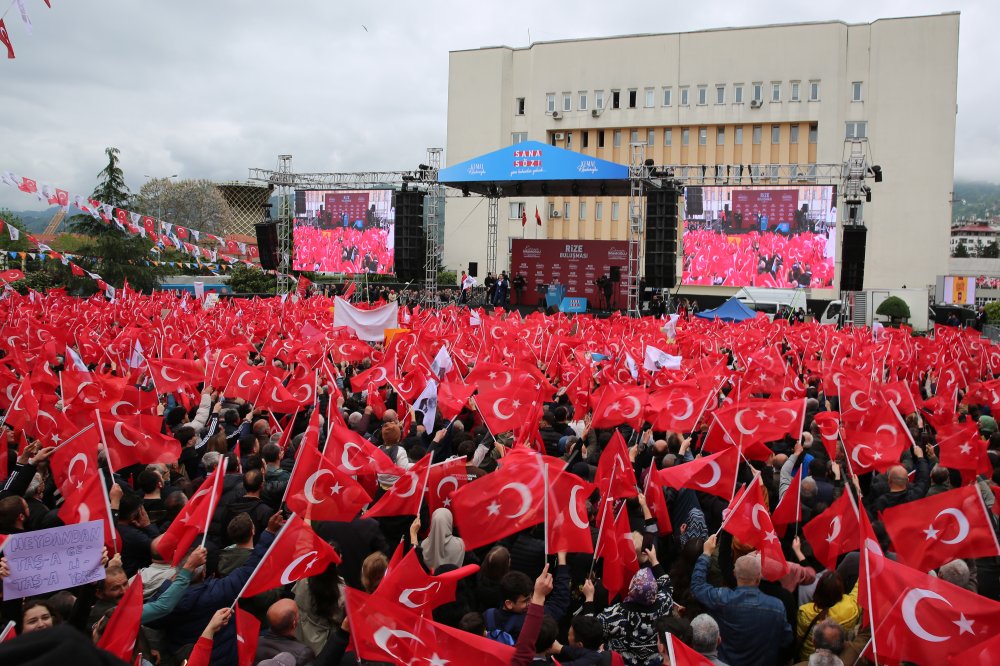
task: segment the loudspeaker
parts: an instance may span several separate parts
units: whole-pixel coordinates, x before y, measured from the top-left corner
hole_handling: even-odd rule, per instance
[[[844,226],[843,231],[840,291],[859,291],[863,290],[865,263],[867,227],[860,226]]]
[[[294,196],[295,212],[296,216],[305,216],[307,212],[306,203],[306,192],[303,190],[296,190]]]
[[[678,220],[678,189],[670,188],[646,190],[646,210],[645,257],[644,272],[647,288],[673,288],[676,283],[676,255]],[[688,193],[696,188],[688,188]],[[700,201],[700,187],[698,196]]]
[[[424,192],[410,190],[394,192],[395,224],[395,273],[398,279],[405,282],[423,280],[426,263],[426,240],[423,224],[423,214]]]
[[[471,277],[478,277],[478,262],[469,262],[468,269],[468,275]]]
[[[277,222],[268,222],[255,224],[255,229],[261,266],[264,270],[273,270],[278,268],[278,247]]]
[[[688,186],[685,191],[685,202],[686,218],[704,214],[703,199],[703,192],[701,186]]]
[[[611,266],[609,278],[611,282],[615,283],[619,283],[621,280],[621,266]]]

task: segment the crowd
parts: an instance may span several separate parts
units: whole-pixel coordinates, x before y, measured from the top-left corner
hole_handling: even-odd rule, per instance
[[[4,412],[0,534],[16,535],[97,517],[108,521],[103,581],[21,599],[4,589],[0,664],[78,663],[327,665],[348,664],[720,664],[743,665],[893,663],[991,663],[1000,652],[1000,558],[994,484],[1000,482],[1000,434],[992,411],[1000,408],[1000,349],[973,332],[939,327],[932,339],[891,328],[876,342],[868,331],[761,319],[737,324],[681,319],[666,337],[662,320],[490,312],[454,308],[408,312],[409,327],[383,342],[363,343],[331,324],[332,301],[317,295],[290,306],[276,299],[226,300],[206,312],[190,297],[126,292],[113,301],[35,294],[0,299],[0,407]],[[0,578],[24,565],[1,558]]]
[[[832,252],[827,250],[829,234],[806,232],[787,235],[771,232],[754,232],[738,235],[730,235],[703,229],[686,228],[683,239],[684,257],[682,285],[751,286],[782,288],[809,287],[831,287],[834,279],[834,261]]]
[[[332,229],[322,229],[304,224],[296,224],[294,230],[294,242],[295,270],[347,274],[384,274],[394,272],[393,230],[380,228],[359,229],[352,227],[336,227]]]

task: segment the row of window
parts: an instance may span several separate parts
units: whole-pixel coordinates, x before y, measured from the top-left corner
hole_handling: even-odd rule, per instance
[[[509,202],[509,220],[520,220],[525,213],[525,202]],[[579,201],[578,206],[579,220],[586,220],[588,208],[586,201]],[[604,211],[604,202],[597,201],[594,208],[595,220],[602,220]],[[611,220],[616,222],[619,218],[619,202],[612,201],[610,207]],[[556,218],[560,217],[560,213],[554,203],[550,202],[547,215],[550,218]],[[571,204],[567,201],[563,206],[561,214],[563,218],[569,219],[572,211]]]
[[[557,93],[551,92],[546,94],[546,109],[547,113],[590,110],[593,98],[593,109],[639,108],[640,90],[635,87],[624,91],[613,89],[607,97],[604,90],[594,90],[592,99],[590,91],[580,91],[575,95],[571,92],[562,92],[559,106],[557,106]],[[712,100],[717,106],[727,104],[728,84],[715,84],[713,96],[708,85],[697,85],[692,92],[691,86],[678,86],[679,106],[691,106],[693,94],[697,106],[708,106]],[[820,80],[810,80],[804,84],[800,81],[790,81],[787,85],[788,102],[801,102],[804,94],[808,101],[820,101]],[[655,87],[646,87],[641,91],[643,108],[655,108],[658,98],[661,107],[671,107],[674,102],[674,88],[669,86],[660,87],[659,97]],[[766,82],[753,82],[747,91],[744,83],[731,84],[732,104],[743,104],[746,91],[750,96],[751,102],[764,103]],[[774,81],[769,84],[769,102],[778,103],[783,102],[786,89],[784,82]],[[851,85],[851,99],[855,102],[863,102],[863,81],[854,81]],[[525,97],[516,99],[516,114],[523,115],[525,111]]]

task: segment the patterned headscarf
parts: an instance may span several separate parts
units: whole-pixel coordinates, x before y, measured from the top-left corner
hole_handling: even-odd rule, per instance
[[[631,580],[625,602],[632,602],[646,606],[651,605],[656,601],[657,587],[655,579],[651,569],[644,567],[637,572]]]

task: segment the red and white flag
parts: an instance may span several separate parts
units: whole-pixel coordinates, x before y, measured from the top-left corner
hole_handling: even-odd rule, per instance
[[[853,503],[848,490],[837,499],[822,513],[814,517],[804,525],[802,531],[812,548],[815,558],[829,570],[836,569],[838,555],[857,549],[859,526],[857,509]]]
[[[366,518],[393,516],[414,516],[418,515],[423,496],[426,491],[428,483],[431,455],[426,455],[401,475],[388,491],[364,514]]]
[[[504,458],[504,462],[500,469],[475,480],[451,495],[451,509],[467,550],[477,548],[538,524],[543,521],[543,498],[545,491],[542,474],[538,462],[508,462],[517,458],[512,455]],[[536,458],[535,453],[523,457]]]
[[[212,517],[221,497],[227,460],[223,458],[219,465],[202,483],[198,490],[184,506],[160,539],[158,549],[162,558],[176,566],[186,554],[198,535],[206,533]]]
[[[788,572],[788,566],[783,554],[780,542],[773,527],[763,494],[758,472],[750,483],[749,488],[738,494],[731,504],[725,515],[722,528],[744,543],[752,546],[757,549],[761,556],[762,576],[768,580],[778,580]]]
[[[320,574],[332,563],[340,563],[341,559],[332,546],[322,539],[300,518],[296,514],[292,514],[281,529],[240,593],[239,597],[251,597],[261,593],[302,579]]]
[[[636,497],[638,493],[636,478],[628,448],[620,432],[616,429],[601,454],[598,465],[595,479],[595,483],[604,497],[625,498]]]
[[[430,611],[439,606],[455,600],[458,581],[478,572],[480,567],[474,564],[463,566],[436,576],[428,573],[420,563],[415,550],[411,549],[400,561],[388,569],[373,596],[395,602],[409,609],[419,612]]]
[[[316,446],[303,446],[300,450],[289,482],[285,502],[292,511],[308,520],[341,521],[351,521],[358,513],[362,507],[370,502],[371,498],[361,485],[347,474],[343,472],[331,461],[321,454]]]
[[[143,583],[140,576],[134,576],[127,589],[124,596],[120,599],[96,646],[111,653],[123,661],[131,662],[139,629],[143,606]]]
[[[658,487],[688,488],[708,493],[729,500],[733,498],[736,482],[739,459],[739,451],[735,448],[729,448],[724,451],[651,472],[655,477],[653,481]]]

